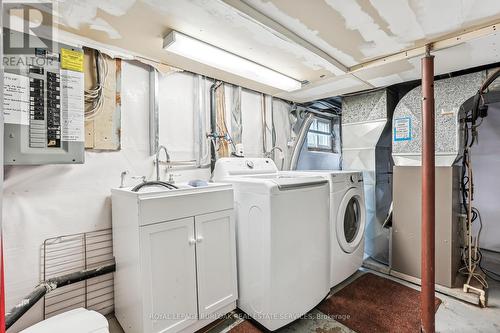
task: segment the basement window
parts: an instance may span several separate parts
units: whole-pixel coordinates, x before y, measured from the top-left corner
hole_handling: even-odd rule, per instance
[[[316,118],[311,124],[308,132],[307,141],[309,150],[318,151],[333,152],[332,124],[331,120]]]

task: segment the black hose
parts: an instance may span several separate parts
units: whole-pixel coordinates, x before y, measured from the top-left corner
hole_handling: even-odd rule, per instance
[[[136,192],[137,192],[142,188],[148,186],[160,186],[165,187],[172,190],[173,189],[178,189],[178,187],[172,184],[166,182],[160,181],[147,181],[149,182],[144,182],[139,184],[134,187],[133,187],[131,191]]]
[[[100,76],[99,63],[100,51],[96,50],[95,49],[94,55],[95,59],[96,73],[96,80],[98,85],[101,85],[101,80]]]
[[[27,296],[17,305],[5,314],[6,326],[7,330],[41,299],[50,292],[58,288],[99,276],[114,272],[116,268],[115,262],[95,268],[89,269],[63,275],[58,277],[52,278],[42,282]]]

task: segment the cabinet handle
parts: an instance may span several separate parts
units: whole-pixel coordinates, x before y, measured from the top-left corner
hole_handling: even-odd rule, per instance
[[[189,245],[193,245],[196,244],[196,239],[192,238],[191,237],[188,241]]]
[[[202,236],[198,236],[196,240],[197,243],[201,243],[203,241],[203,237]]]

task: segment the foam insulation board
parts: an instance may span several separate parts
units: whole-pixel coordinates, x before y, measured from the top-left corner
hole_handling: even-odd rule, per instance
[[[194,113],[195,107],[199,106],[194,104],[195,84],[195,76],[190,73],[181,72],[168,75],[160,75],[159,80],[159,145],[165,145],[170,155],[172,160],[195,160],[194,149],[195,143],[195,120]]]
[[[121,113],[121,98],[120,94],[121,74],[121,59],[113,59],[104,55],[108,70],[103,91],[104,93],[104,102],[99,113],[94,119],[85,121],[85,148],[89,149],[104,150],[116,150],[120,149]],[[84,62],[84,67],[85,89],[95,86],[96,78],[94,50],[85,49]]]
[[[262,94],[247,90],[243,90],[242,93],[241,105],[242,111],[242,139],[244,146],[245,156],[250,157],[262,157],[263,151],[263,133]]]
[[[272,121],[274,124],[276,136],[275,145],[283,150],[283,157],[279,151],[276,151],[274,160],[279,167],[282,163],[285,168],[290,165],[290,161],[293,150],[293,145],[292,143],[296,135],[292,130],[292,117],[290,113],[291,109],[290,105],[284,101],[279,99],[273,99],[272,104]]]
[[[464,102],[475,95],[479,89],[486,76],[484,71],[440,80],[434,82],[436,130],[435,136],[436,166],[451,166],[461,154],[461,127],[460,120],[464,115],[461,106]],[[393,156],[396,165],[419,165],[421,157],[422,105],[422,87],[418,86],[407,93],[398,103],[394,112],[394,127],[396,119],[408,119],[409,131],[409,137],[402,140],[393,139]]]

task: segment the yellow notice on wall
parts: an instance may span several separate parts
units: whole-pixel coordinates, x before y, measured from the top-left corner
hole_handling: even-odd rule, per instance
[[[83,67],[84,53],[80,51],[76,51],[69,49],[61,48],[61,69],[65,69],[74,71],[83,72]]]

